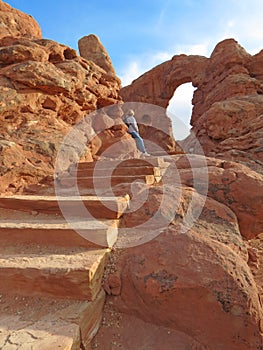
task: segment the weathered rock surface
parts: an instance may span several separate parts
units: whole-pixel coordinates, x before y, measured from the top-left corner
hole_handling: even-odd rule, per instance
[[[90,60],[97,64],[98,66],[102,68],[107,72],[111,73],[115,76],[116,74],[113,65],[109,56],[105,48],[102,44],[97,36],[93,34],[88,35],[82,38],[78,41],[78,45],[80,53],[81,56],[87,60]]]
[[[68,300],[50,299],[42,297],[37,298],[5,295],[1,295],[0,312],[0,346],[2,350],[29,349],[36,350],[40,349],[47,350],[70,350],[89,349],[89,345],[94,332],[98,329],[105,297],[105,293],[102,290],[95,302],[82,301],[78,300]]]
[[[25,187],[35,195],[41,188],[44,194],[54,195],[53,182],[54,163],[60,151],[58,170],[64,170],[79,160],[91,162],[99,157],[124,159],[138,156],[134,140],[126,133],[127,128],[121,121],[122,113],[135,105],[140,129],[148,148],[156,152],[160,150],[170,154],[183,152],[172,137],[171,122],[164,112],[177,87],[190,81],[196,89],[193,98],[192,133],[181,145],[184,150],[195,153],[200,142],[206,156],[192,155],[169,156],[170,167],[160,183],[150,186],[140,183],[121,183],[112,191],[123,195],[128,192],[133,197],[129,210],[123,217],[116,246],[134,247],[113,253],[104,281],[104,287],[108,295],[102,327],[93,344],[94,349],[117,349],[121,346],[128,350],[144,348],[148,350],[174,349],[175,343],[179,350],[261,350],[263,329],[262,236],[262,133],[262,72],[263,52],[251,56],[232,38],[218,44],[210,57],[179,55],[151,70],[120,91],[126,105],[124,109],[119,92],[120,84],[106,50],[95,35],[85,37],[79,40],[80,55],[74,50],[62,44],[42,38],[39,26],[31,17],[13,9],[0,0],[0,14],[3,21],[0,30],[0,193],[24,192]],[[43,232],[51,226],[40,227],[40,215],[32,206],[31,214],[35,222],[24,222],[25,216],[15,214],[1,226],[4,243],[2,265],[9,270],[25,268],[18,279],[10,272],[14,289],[22,282],[26,300],[17,299],[18,305],[12,303],[12,298],[5,296],[5,302],[0,303],[1,325],[0,346],[18,345],[22,342],[31,347],[43,346],[42,337],[51,342],[44,345],[55,348],[62,345],[69,349],[89,348],[90,339],[97,330],[104,298],[102,291],[95,312],[78,301],[69,307],[75,316],[65,319],[63,310],[67,303],[54,300],[43,323],[41,310],[26,295],[32,293],[31,277],[27,267],[39,272],[39,262],[45,262],[44,274],[34,278],[39,284],[34,292],[39,295],[48,287],[45,278],[51,274],[53,297],[57,295],[61,285],[53,282],[61,274],[72,282],[69,288],[73,296],[79,298],[79,282],[72,273],[79,266],[86,292],[87,273],[74,247],[70,250],[72,229],[49,250],[41,245],[61,232]],[[54,304],[62,307],[53,314],[58,317],[57,334],[49,338],[54,320],[51,316]],[[25,233],[23,246],[13,244],[21,227]],[[64,244],[70,252],[64,261],[61,248]],[[53,274],[53,263],[63,269],[63,273]],[[95,294],[99,293],[103,268],[101,268]],[[24,301],[34,306],[26,316]],[[75,240],[86,251],[87,246],[79,238]],[[38,239],[32,251],[29,239]],[[8,293],[8,283],[4,283],[2,290]],[[33,232],[25,232],[28,227],[38,229]],[[14,236],[7,231],[12,226]],[[62,297],[68,297],[62,287]],[[9,276],[2,272],[3,281]],[[35,328],[28,333],[29,324]],[[76,125],[71,135],[67,133]],[[11,219],[18,221],[14,226]],[[62,152],[60,147],[64,139]]]
[[[263,231],[263,210],[262,206],[263,194],[263,179],[262,175],[239,163],[221,160],[194,155],[180,156],[170,156],[172,165],[166,174],[168,182],[178,181],[180,183],[187,186],[193,187],[198,191],[205,195],[207,191],[208,196],[213,198],[217,201],[223,203],[234,211],[238,219],[238,223],[242,234],[245,239],[250,239],[255,237]],[[175,166],[179,173],[179,178],[175,179]]]
[[[257,284],[259,292],[261,303],[263,303],[263,235],[262,233],[257,236],[257,237],[250,240],[249,241],[249,251],[248,249],[249,257],[249,261],[248,263],[254,276],[254,278]]]
[[[79,56],[76,51],[66,46],[47,39],[42,39],[39,27],[31,17],[13,9],[1,1],[0,13],[3,20],[3,24],[0,29],[0,117],[1,130],[0,137],[1,157],[0,161],[1,191],[13,192],[22,191],[26,183],[37,183],[46,175],[53,173],[57,153],[64,138],[74,124],[83,121],[78,128],[78,138],[66,149],[70,154],[62,162],[66,168],[69,164],[80,157],[91,162],[102,145],[106,148],[106,143],[97,136],[92,126],[91,112],[102,107],[114,104],[120,101],[118,93],[120,86],[120,81],[113,72],[101,68],[91,60],[87,60]],[[105,126],[109,130],[116,124],[112,118],[108,117],[113,123]],[[136,149],[134,142],[131,148]],[[111,139],[115,136],[113,131]]]
[[[180,331],[146,322],[141,319],[134,316],[112,310],[110,301],[106,303],[104,310],[104,316],[102,324],[96,337],[92,344],[92,349],[114,350],[122,348],[127,350],[140,349],[147,349],[184,350],[188,349],[205,350],[206,348],[192,338]]]
[[[262,69],[263,51],[253,56],[249,54],[233,39],[227,39],[218,44],[209,58],[198,56],[176,55],[170,60],[159,65],[138,78],[130,85],[121,89],[120,93],[125,101],[135,101],[156,104],[166,108],[176,89],[184,83],[191,82],[196,89],[192,100],[193,106],[191,121],[191,135],[182,142],[183,150],[198,153],[197,140],[199,141],[206,155],[241,162],[262,173],[263,151],[262,85]]]
[[[224,205],[217,202],[210,198],[206,198],[202,212],[187,231],[182,230],[182,224],[186,225],[189,220],[189,211],[193,216],[196,209],[196,204],[191,209],[191,201],[199,195],[187,188],[183,188],[181,193],[176,188],[169,187],[170,201],[163,203],[161,198],[163,194],[159,189],[152,189],[147,202],[138,213],[127,213],[123,218],[136,227],[140,222],[139,218],[150,219],[156,212],[157,205],[162,206],[162,215],[171,218],[171,203],[175,202],[176,192],[178,199],[179,205],[173,213],[173,219],[169,227],[156,237],[147,243],[129,249],[122,253],[120,258],[116,259],[109,270],[109,276],[104,288],[110,296],[107,301],[114,312],[131,315],[153,325],[163,326],[185,335],[185,346],[191,346],[187,343],[192,339],[196,342],[197,349],[259,349],[262,345],[262,305],[259,299],[259,291],[248,263],[249,257],[246,245],[239,231],[237,218],[233,212]],[[103,332],[115,339],[116,333],[120,334],[120,342],[128,331],[126,327],[122,326],[120,332],[112,325],[102,329],[95,341],[99,345]],[[132,344],[127,343],[127,349],[132,349]],[[110,316],[106,313],[104,318],[110,320]],[[143,334],[140,344],[144,344]],[[159,348],[152,345],[153,350]],[[145,336],[148,331],[145,327]],[[138,321],[134,320],[135,326]]]
[[[9,5],[1,0],[0,1],[1,23],[0,38],[9,37],[7,36],[16,37],[41,38],[42,36],[41,29],[36,21],[31,16],[21,12],[13,8]]]
[[[176,229],[170,228],[167,233],[149,244],[135,249],[126,256],[121,279],[121,295],[112,303],[116,303],[121,310],[134,314],[146,321],[178,330],[192,337],[210,349],[219,349],[224,347],[231,349],[259,349],[262,344],[261,330],[259,324],[262,317],[262,311],[258,301],[258,292],[251,273],[245,262],[223,245],[206,238],[194,231],[187,234],[178,234]]]

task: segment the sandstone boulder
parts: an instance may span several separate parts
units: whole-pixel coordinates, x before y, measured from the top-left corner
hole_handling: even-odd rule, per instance
[[[78,45],[80,53],[81,56],[87,60],[90,60],[97,64],[100,67],[110,74],[116,75],[113,65],[109,56],[106,50],[102,44],[97,36],[93,34],[88,35],[82,38],[78,41]]]
[[[260,348],[262,341],[259,324],[262,313],[261,307],[258,302],[257,289],[250,271],[245,262],[227,248],[193,231],[187,234],[178,234],[176,228],[170,228],[167,232],[150,244],[131,250],[123,260],[121,294],[113,302],[122,310],[138,316],[148,322],[172,328],[187,334],[209,348],[253,349]]]
[[[184,185],[193,187],[202,194],[207,194],[215,200],[224,204],[233,210],[238,218],[238,222],[242,236],[246,239],[251,239],[261,233],[263,229],[263,223],[262,219],[263,215],[262,202],[263,194],[263,180],[262,175],[241,164],[238,163],[208,158],[205,161],[207,165],[204,165],[204,160],[201,156],[189,155],[185,156],[172,156],[174,165],[167,172],[168,181],[172,182],[174,177],[174,169],[178,169],[179,175],[177,181]]]
[[[33,17],[24,13],[13,8],[9,5],[1,0],[0,1],[1,24],[0,33],[0,38],[9,37],[7,36],[16,37],[41,38],[42,34],[41,30],[37,22],[33,18]]]
[[[108,300],[111,310],[111,314],[115,312],[134,317],[144,321],[149,325],[154,325],[184,334],[185,349],[190,339],[196,340],[196,349],[258,349],[262,344],[262,308],[258,296],[258,289],[248,264],[248,251],[240,235],[236,215],[224,205],[208,198],[205,200],[203,209],[200,215],[186,231],[182,229],[191,215],[195,215],[196,206],[191,207],[194,195],[201,196],[186,188],[180,192],[176,186],[169,188],[170,201],[164,203],[161,198],[163,194],[160,189],[152,189],[147,202],[141,208],[138,213],[128,213],[123,217],[134,228],[140,224],[142,219],[148,220],[155,215],[157,206],[162,206],[162,216],[168,217],[171,221],[170,225],[159,234],[144,244],[129,248],[113,261],[105,287],[109,295]],[[171,203],[174,202],[174,196],[178,198],[179,205],[172,215]],[[121,337],[128,331],[121,329]],[[134,340],[129,344],[131,350]],[[143,336],[139,342],[143,344]],[[167,341],[164,336],[163,344]],[[139,321],[133,320],[135,325]],[[203,199],[199,198],[198,203]]]

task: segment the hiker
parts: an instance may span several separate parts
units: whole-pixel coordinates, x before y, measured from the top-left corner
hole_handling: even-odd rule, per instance
[[[127,125],[128,129],[128,133],[135,139],[136,145],[139,151],[140,151],[146,156],[150,156],[150,154],[148,154],[145,148],[144,142],[140,135],[139,136],[139,131],[137,123],[135,118],[134,115],[135,114],[133,110],[131,109],[129,110],[128,110],[127,114],[124,115],[123,120],[126,125]]]

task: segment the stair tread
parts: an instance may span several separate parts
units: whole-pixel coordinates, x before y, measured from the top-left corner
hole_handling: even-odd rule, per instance
[[[48,230],[57,229],[63,230],[68,229],[72,229],[72,226],[74,229],[91,230],[98,230],[103,229],[101,230],[107,229],[113,227],[117,227],[117,220],[106,220],[102,221],[96,220],[82,221],[78,220],[78,221],[75,220],[69,223],[62,219],[60,221],[59,218],[56,220],[52,220],[48,221],[42,220],[21,221],[21,220],[17,221],[1,220],[0,223],[0,228],[18,228],[44,229]]]
[[[122,160],[114,159],[105,160],[107,159],[100,160],[93,162],[79,162],[78,165],[79,168],[86,168],[84,167],[93,168],[98,167],[100,168],[112,166],[125,167],[135,167],[156,166],[164,166],[166,162],[164,158],[162,157],[156,157],[152,156],[154,157],[140,158],[134,158]]]
[[[18,195],[11,196],[0,196],[0,206],[1,208],[25,211],[34,211],[44,213],[54,214],[62,216],[62,209],[63,211],[63,215],[70,216],[70,218],[82,216],[87,217],[87,212],[91,213],[91,217],[102,219],[118,219],[128,207],[129,201],[129,195],[115,197],[111,196],[73,196],[75,195],[67,196],[56,196]]]
[[[71,246],[91,248],[92,247],[112,247],[117,238],[119,221],[116,217],[108,219],[101,218],[97,219],[86,217],[84,212],[81,217],[77,209],[76,214],[67,220],[61,215],[57,215],[57,213],[51,213],[47,214],[33,211],[33,215],[30,211],[20,211],[12,209],[0,209],[0,245],[5,246],[19,242],[25,244],[35,243],[41,245],[52,245],[62,247],[73,247]]]
[[[87,301],[60,299],[52,298],[9,295],[0,295],[0,349],[7,350],[11,350],[19,348],[63,350],[74,350],[79,348],[81,342],[86,346],[93,336],[93,332],[98,329],[101,318],[103,305],[105,298],[105,294],[102,290],[93,302]]]
[[[73,183],[77,183],[77,184],[81,189],[81,187],[101,189],[102,188],[110,188],[117,185],[121,184],[138,182],[138,181],[148,184],[146,185],[151,185],[155,183],[156,177],[153,175],[139,175],[135,176],[120,176],[114,177],[116,176],[108,177],[104,176],[104,177],[81,176],[75,177],[69,176],[62,179],[60,181],[62,185],[68,185],[66,184],[73,186]]]
[[[70,169],[69,172],[72,176],[77,176],[86,175],[98,177],[106,176],[119,177],[125,176],[152,175],[159,175],[161,171],[160,167],[153,166],[137,167],[118,167],[111,169],[109,167],[99,168],[101,167],[82,169]]]
[[[1,247],[0,254],[0,293],[18,294],[24,296],[49,296],[59,298],[64,298],[86,300],[94,300],[101,289],[101,283],[105,266],[110,249],[82,249],[78,248],[70,249],[60,249],[50,246],[45,247],[36,245],[17,245]]]
[[[66,270],[73,270],[78,269],[87,270],[96,269],[97,266],[109,251],[108,249],[92,249],[88,250],[77,248],[65,249],[60,249],[51,246],[45,247],[35,245],[24,246],[18,245],[14,245],[9,247],[5,247],[2,252],[0,249],[0,268],[10,268],[12,267],[20,269],[28,268]]]
[[[42,195],[14,195],[10,196],[0,196],[0,201],[3,200],[12,199],[12,200],[37,201],[41,200],[42,201],[74,201],[74,202],[79,201],[92,201],[90,202],[99,201],[103,201],[107,202],[108,201],[127,202],[128,198],[127,195],[123,196],[113,197],[115,196],[103,196],[85,195],[78,197],[72,195],[70,196]]]
[[[151,174],[147,174],[129,175],[119,175],[101,176],[95,176],[95,177],[91,175],[85,175],[85,176],[81,174],[81,176],[78,176],[78,179],[85,178],[89,179],[93,179],[96,181],[101,180],[105,181],[105,178],[109,178],[113,180],[118,179],[130,179],[128,180],[142,178],[152,177],[155,175]],[[75,178],[72,176],[68,176],[73,178]]]
[[[0,316],[0,349],[4,350],[29,349],[38,349],[67,350],[75,350],[79,348],[77,344],[80,344],[80,334],[78,325],[72,323],[68,323],[61,320],[51,321],[40,321],[35,323],[27,321],[21,321],[18,316]],[[54,333],[54,327],[56,330]]]

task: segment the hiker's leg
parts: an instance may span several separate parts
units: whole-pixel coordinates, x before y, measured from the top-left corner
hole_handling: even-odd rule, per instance
[[[146,153],[146,151],[143,139],[141,137],[137,132],[132,132],[131,135],[135,140],[137,147],[142,153]]]

